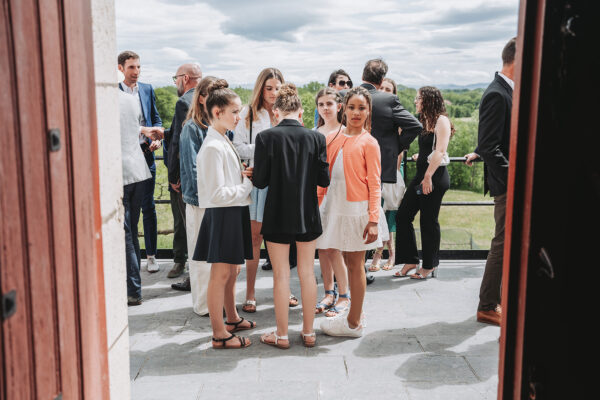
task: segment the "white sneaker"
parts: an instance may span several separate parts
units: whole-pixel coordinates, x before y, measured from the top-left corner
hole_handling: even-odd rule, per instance
[[[147,261],[147,271],[151,273],[158,272],[159,270],[159,265],[156,260],[155,257],[156,256],[148,256]]]
[[[349,327],[348,322],[346,317],[342,317],[338,318],[331,318],[327,319],[321,323],[321,330],[326,334],[330,336],[357,337],[361,337],[363,333],[363,327],[364,326],[360,325],[354,329]]]

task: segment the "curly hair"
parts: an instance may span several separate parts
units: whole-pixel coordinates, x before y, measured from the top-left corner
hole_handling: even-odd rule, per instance
[[[368,108],[369,114],[364,124],[364,129],[370,132],[371,130],[372,106],[372,101],[371,96],[367,89],[361,86],[357,86],[349,90],[346,94],[344,98],[343,105],[343,119],[342,124],[347,126],[346,119],[346,114],[345,114],[348,102],[354,96],[363,96],[366,100],[368,104]]]
[[[285,113],[293,112],[302,109],[302,104],[298,94],[296,86],[292,83],[284,83],[281,87],[279,91],[278,96],[275,102],[273,107],[276,108]]]
[[[419,115],[419,120],[423,126],[423,130],[422,134],[427,134],[433,131],[440,115],[448,116],[443,98],[440,90],[435,87],[429,86],[424,86],[418,90],[417,94],[421,99],[421,111]],[[451,136],[454,134],[455,130],[453,125],[451,122]]]

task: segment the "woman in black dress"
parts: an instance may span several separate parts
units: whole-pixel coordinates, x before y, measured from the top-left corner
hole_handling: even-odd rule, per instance
[[[454,133],[454,129],[447,115],[443,98],[439,90],[434,87],[427,86],[419,89],[415,100],[416,110],[419,115],[419,119],[424,128],[418,140],[419,146],[419,153],[412,158],[416,159],[417,174],[408,186],[405,194],[396,216],[396,253],[395,264],[404,264],[403,268],[393,276],[400,277],[408,276],[409,270],[418,269],[415,273],[409,276],[413,279],[425,279],[431,276],[435,277],[435,269],[439,265],[440,229],[438,218],[443,196],[450,186],[450,178],[446,167],[447,151],[448,142]],[[422,244],[423,265],[419,268],[420,259],[418,255],[415,234],[412,221],[419,210]]]
[[[302,103],[293,84],[283,84],[273,108],[278,122],[277,126],[261,132],[256,138],[254,159],[253,184],[259,188],[269,187],[261,232],[265,239],[273,267],[274,289],[274,301],[277,326],[277,330],[261,337],[261,342],[281,348],[289,348],[288,329],[288,314],[290,290],[289,283],[289,254],[290,244],[295,242],[297,247],[297,265],[300,282],[303,311],[303,322],[302,339],[305,346],[310,347],[315,346],[316,338],[313,328],[317,292],[314,274],[314,257],[317,237],[321,236],[322,230],[317,195],[317,186],[326,187],[330,184],[326,152],[325,137],[318,132],[307,129],[302,126]]]

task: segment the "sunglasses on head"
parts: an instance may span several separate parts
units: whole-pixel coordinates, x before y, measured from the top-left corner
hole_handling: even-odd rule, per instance
[[[346,86],[346,85],[350,88],[352,88],[353,85],[351,80],[346,81],[342,80],[341,80],[337,82],[338,87],[339,86]]]

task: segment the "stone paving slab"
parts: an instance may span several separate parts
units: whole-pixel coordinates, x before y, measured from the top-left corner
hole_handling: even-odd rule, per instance
[[[240,350],[213,350],[210,343],[211,331],[209,318],[193,314],[190,294],[172,290],[169,285],[180,280],[165,277],[172,263],[160,260],[161,270],[153,274],[142,271],[144,304],[129,309],[130,355],[130,375],[133,399],[396,399],[404,400],[431,399],[496,399],[499,328],[477,323],[475,317],[479,288],[484,265],[484,261],[446,261],[440,266],[437,278],[421,281],[392,277],[393,271],[378,271],[375,283],[368,286],[364,308],[367,324],[364,336],[358,339],[336,338],[323,335],[318,327],[325,316],[316,316],[314,325],[317,335],[317,347],[308,349],[302,346],[299,335],[302,322],[302,307],[290,308],[289,333],[292,348],[283,350],[259,343],[260,334],[276,329],[272,299],[272,272],[259,270],[256,288],[257,312],[253,314],[239,313],[257,322],[257,329],[241,332],[254,343],[249,348]],[[240,305],[245,297],[245,269],[241,270],[237,288],[237,301]],[[298,276],[293,269],[291,276],[292,292],[299,296]],[[317,261],[314,268],[319,284],[319,299],[324,294]]]

